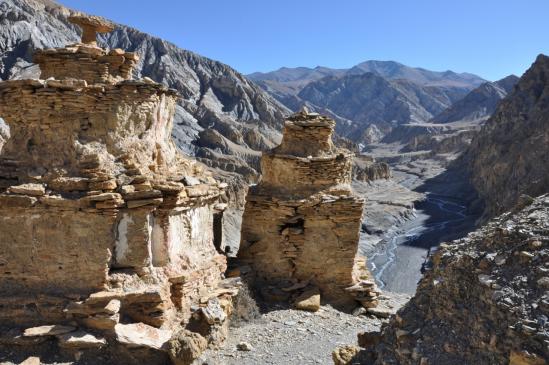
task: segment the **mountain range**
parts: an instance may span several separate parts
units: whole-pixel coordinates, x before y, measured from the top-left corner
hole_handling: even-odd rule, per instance
[[[247,76],[291,110],[296,110],[305,105],[314,110],[330,115],[338,121],[337,133],[355,142],[366,144],[372,142],[372,133],[379,138],[399,125],[426,122],[438,115],[486,81],[480,77],[469,73],[456,73],[452,71],[439,72],[431,71],[421,68],[413,68],[394,61],[366,61],[348,69],[333,69],[325,67],[307,68],[303,67],[293,68],[284,68],[268,73],[254,73]]]
[[[407,143],[411,133],[415,137],[417,133],[423,133],[425,123],[434,124],[464,122],[478,126],[493,113],[499,101],[511,91],[518,78],[512,75],[496,82],[489,82],[471,73],[458,73],[451,71],[439,72],[410,67],[394,61],[366,61],[347,69],[335,69],[324,67],[308,68],[304,67],[292,68],[284,68],[266,73],[254,73],[247,76],[291,110],[297,110],[305,105],[311,109],[331,116],[338,121],[337,132],[354,142],[363,145],[382,140],[393,141],[402,139],[402,143]],[[425,133],[430,134],[440,129],[427,126]],[[413,132],[409,132],[412,125]]]

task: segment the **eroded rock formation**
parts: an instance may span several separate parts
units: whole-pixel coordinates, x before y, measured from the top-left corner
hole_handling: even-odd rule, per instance
[[[10,134],[0,154],[0,255],[0,325],[11,329],[2,333],[0,343],[11,345],[38,338],[58,338],[59,346],[80,349],[88,347],[119,346],[146,348],[161,352],[160,358],[182,338],[181,327],[186,327],[214,345],[223,338],[235,288],[223,278],[227,260],[216,249],[223,205],[218,203],[226,185],[218,183],[201,165],[180,155],[170,137],[177,96],[176,92],[148,79],[130,80],[137,56],[119,49],[107,50],[95,46],[95,32],[112,30],[113,25],[98,18],[75,17],[71,20],[85,27],[83,42],[61,48],[38,51],[34,58],[46,79],[0,82],[0,115],[10,127]]]
[[[291,292],[302,290],[313,292],[307,285],[318,287],[324,301],[343,306],[354,304],[356,299],[362,301],[365,306],[375,306],[377,294],[375,286],[370,277],[363,258],[357,255],[359,231],[362,213],[363,201],[355,196],[350,188],[352,167],[352,155],[349,151],[335,147],[331,139],[335,121],[317,114],[303,111],[288,118],[285,124],[281,145],[263,154],[261,162],[263,175],[260,183],[249,190],[243,218],[241,247],[238,256],[240,263],[251,265],[256,284],[267,299],[289,299]]]
[[[499,105],[494,115],[486,122],[481,131],[473,140],[462,161],[464,167],[471,171],[472,181],[485,205],[485,220],[508,210],[514,206],[521,194],[527,194],[534,197],[549,191],[549,110],[549,56],[539,55],[533,65],[521,78],[512,91]]]
[[[367,347],[375,354],[377,364],[487,364],[542,365],[548,363],[549,355],[548,317],[549,311],[549,195],[544,195],[534,200],[526,198],[511,212],[503,214],[482,228],[464,238],[443,246],[430,259],[430,268],[420,282],[415,296],[382,329],[381,337],[367,333],[359,336],[360,345]],[[365,355],[362,363],[373,363]]]

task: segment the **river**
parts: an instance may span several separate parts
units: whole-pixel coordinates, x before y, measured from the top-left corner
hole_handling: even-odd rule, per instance
[[[381,289],[389,291],[413,294],[422,275],[421,269],[430,250],[437,247],[440,243],[458,238],[470,231],[474,223],[474,217],[467,215],[466,204],[458,198],[427,191],[425,200],[417,204],[412,218],[386,233],[382,241],[368,258],[368,263],[378,285]]]

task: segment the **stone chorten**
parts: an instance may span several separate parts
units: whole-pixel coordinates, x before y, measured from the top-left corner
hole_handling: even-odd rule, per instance
[[[358,242],[363,206],[363,200],[353,195],[351,188],[352,161],[353,153],[333,145],[332,138],[335,122],[330,119],[304,110],[286,119],[282,143],[272,150],[263,154],[261,162],[262,178],[259,184],[251,188],[248,194],[243,218],[241,243],[238,255],[239,263],[249,265],[257,287],[261,288],[265,297],[283,299],[294,289],[300,289],[307,285],[317,287],[324,301],[341,306],[355,305],[357,299],[367,306],[375,306],[377,294],[363,258],[358,255]]]
[[[191,322],[191,311],[205,314],[207,322],[201,333],[208,339],[212,328],[222,325],[234,293],[223,278],[227,259],[216,250],[215,222],[224,206],[218,203],[226,185],[215,181],[202,165],[180,155],[170,137],[177,96],[174,91],[149,79],[131,80],[132,69],[138,59],[135,54],[118,49],[106,50],[96,46],[95,33],[114,30],[113,25],[95,17],[72,17],[71,21],[83,27],[83,42],[61,48],[36,51],[35,62],[41,67],[41,80],[0,81],[0,115],[9,125],[11,135],[0,153],[0,292],[0,326],[25,328],[38,325],[65,324],[102,331],[114,331],[118,343],[156,348],[159,340],[168,341],[172,332]],[[139,336],[128,339],[127,333],[139,332]],[[145,338],[144,343],[131,343],[136,338]]]

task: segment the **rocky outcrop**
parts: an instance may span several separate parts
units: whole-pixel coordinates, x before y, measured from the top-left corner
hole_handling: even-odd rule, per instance
[[[361,346],[365,346],[373,357],[369,363],[386,364],[483,364],[546,365],[549,358],[549,323],[547,319],[549,311],[549,278],[547,270],[549,263],[549,195],[544,195],[534,200],[525,198],[512,212],[503,214],[484,227],[462,239],[443,245],[430,259],[427,271],[419,284],[415,296],[382,328],[381,337],[374,333],[367,333],[359,337]]]
[[[358,241],[363,201],[355,196],[351,190],[352,154],[348,151],[335,147],[331,139],[335,121],[317,114],[303,111],[286,120],[282,144],[262,156],[262,181],[249,190],[242,223],[242,237],[238,258],[240,265],[249,265],[252,269],[249,278],[267,300],[288,300],[291,295],[297,296],[296,307],[311,306],[313,301],[318,304],[317,292],[306,296],[299,292],[313,293],[314,287],[318,288],[324,301],[343,307],[354,307],[359,300],[367,307],[374,307],[377,303],[377,290],[366,267],[365,259],[358,254]]]
[[[3,332],[0,343],[11,345],[20,342],[21,335],[30,340],[41,337],[58,338],[58,346],[76,351],[105,346],[148,349],[167,359],[166,344],[182,325],[194,330],[214,345],[222,339],[236,286],[225,280],[226,258],[217,251],[223,208],[219,201],[227,184],[217,182],[202,165],[180,154],[170,136],[178,96],[177,92],[149,79],[131,80],[132,69],[138,60],[137,54],[119,49],[106,50],[96,46],[95,32],[112,30],[114,25],[99,18],[78,16],[69,19],[85,28],[82,41],[60,48],[36,51],[35,61],[48,79],[15,80],[0,82],[0,115],[10,127],[10,134],[0,155],[0,289],[4,295],[0,302],[0,325],[11,329]]]
[[[176,104],[172,134],[177,147],[187,154],[201,157],[201,161],[217,169],[227,168],[227,173],[220,171],[218,175],[230,182],[241,177],[233,171],[239,170],[247,181],[255,181],[258,173],[254,165],[258,151],[274,147],[280,140],[279,129],[285,114],[290,112],[253,83],[228,66],[179,48],[170,43],[126,26],[118,26],[115,31],[99,37],[98,43],[104,47],[113,49],[120,48],[136,54],[139,58],[133,71],[133,76],[137,78],[149,77],[155,81],[174,89],[181,95]],[[7,11],[0,13],[0,79],[38,78],[38,68],[33,64],[32,55],[37,49],[61,46],[78,41],[78,28],[70,24],[67,19],[74,12],[51,1],[43,0],[5,0],[1,3]],[[208,140],[210,136],[200,132],[213,129],[219,136],[219,144],[228,146],[222,152]]]
[[[396,128],[390,135],[392,139],[398,136],[408,135],[410,137],[402,137],[401,141],[407,144],[399,150],[400,152],[429,151],[433,154],[441,154],[454,153],[458,154],[463,152],[470,146],[473,137],[477,135],[479,129],[477,126],[465,127],[448,127],[444,125],[427,125],[418,126],[404,126]]]
[[[462,121],[481,123],[490,117],[494,112],[500,101],[512,92],[514,86],[519,80],[518,76],[511,75],[496,82],[487,82],[472,91],[463,98],[452,105],[447,109],[438,115],[431,119],[430,123],[450,123]]]
[[[523,75],[511,94],[500,103],[495,113],[486,123],[479,134],[475,137],[462,162],[464,166],[469,167],[473,183],[485,205],[485,219],[506,211],[515,205],[521,193],[535,196],[548,192],[549,182],[549,114],[549,57],[540,55],[528,71]]]
[[[355,156],[354,160],[353,169],[353,179],[357,181],[369,182],[370,181],[382,179],[388,179],[391,177],[391,173],[390,168],[388,164],[384,162],[376,162],[374,158],[366,155],[362,155],[358,156]]]

